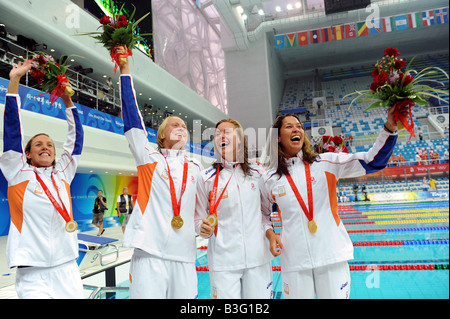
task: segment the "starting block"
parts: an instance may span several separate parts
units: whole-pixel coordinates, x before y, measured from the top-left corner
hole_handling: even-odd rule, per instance
[[[119,251],[117,246],[111,243],[118,241],[117,239],[105,237],[102,237],[84,234],[78,234],[79,257],[77,261],[80,270],[82,270],[94,266],[105,266],[109,264],[113,263],[118,260],[119,255]],[[106,261],[106,257],[115,255],[115,257],[110,258],[108,257]]]

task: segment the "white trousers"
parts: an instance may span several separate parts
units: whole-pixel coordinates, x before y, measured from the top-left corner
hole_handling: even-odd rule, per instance
[[[216,299],[270,299],[272,296],[273,287],[272,286],[272,269],[270,261],[269,263],[257,267],[228,271],[209,271],[211,286],[211,298]]]
[[[82,282],[78,266],[75,260],[53,267],[31,267],[17,268],[16,273],[16,290],[17,294],[20,299],[82,299],[84,298]]]
[[[286,299],[312,299],[316,297],[319,299],[349,299],[351,281],[349,267],[347,261],[346,261],[320,267],[301,271],[282,272],[283,288],[283,297]]]
[[[195,263],[180,262],[162,259],[146,253],[141,250],[135,249],[130,266],[130,282],[129,295],[130,299],[194,299],[198,298],[197,285],[197,275],[195,267]]]

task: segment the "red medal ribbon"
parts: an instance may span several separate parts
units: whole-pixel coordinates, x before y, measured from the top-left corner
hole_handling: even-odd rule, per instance
[[[231,179],[234,174],[234,172],[239,164],[236,164],[236,165],[229,179],[218,198],[217,202],[216,202],[218,183],[220,171],[220,164],[217,168],[216,174],[210,199],[210,207],[209,211],[211,215],[215,215],[217,219],[217,209],[219,204],[228,185]],[[214,230],[216,237],[217,235],[217,230],[218,226],[217,224]]]
[[[132,56],[132,50],[129,48],[127,48],[127,52],[121,53],[117,53],[115,52],[117,47],[124,47],[124,45],[115,45],[112,49],[112,51],[110,55],[112,60],[112,63],[113,61],[115,65],[114,68],[114,75],[116,75],[116,71],[120,63],[120,58],[125,58],[129,56]]]
[[[309,221],[313,220],[314,215],[313,212],[313,202],[312,185],[311,180],[310,165],[308,162],[304,162],[305,166],[305,170],[307,186],[308,201],[309,211],[307,208],[294,182],[292,178],[289,174],[286,174],[286,177],[294,193],[308,220]]]
[[[411,107],[408,107],[409,111],[409,117],[411,121],[411,124],[408,123],[408,119],[404,116],[402,115],[398,109],[394,110],[393,117],[394,115],[394,120],[398,122],[399,121],[402,123],[405,128],[410,134],[410,136],[408,142],[414,135],[415,137],[414,126],[414,122],[413,120]]]
[[[51,105],[64,93],[65,89],[66,88],[61,85],[65,82],[69,82],[69,79],[64,75],[62,75],[58,74],[57,77],[58,83],[54,89],[50,92],[38,94],[36,97],[38,97],[47,94],[47,93],[50,94],[50,99]]]
[[[71,219],[71,218],[59,194],[58,188],[52,174],[51,176],[52,182],[56,190],[59,200],[61,201],[62,207],[59,204],[53,196],[48,188],[37,172],[35,172],[36,176],[37,179],[47,196],[55,208],[60,214],[66,222],[66,223],[72,220]]]
[[[168,174],[170,186],[170,191],[172,203],[174,214],[174,216],[180,216],[181,200],[186,188],[187,177],[188,173],[188,163],[185,156],[184,160],[184,164],[183,175],[181,191],[179,199],[177,203],[175,187],[173,180],[171,176],[170,169],[167,161],[165,157],[163,158],[165,159],[167,166]]]

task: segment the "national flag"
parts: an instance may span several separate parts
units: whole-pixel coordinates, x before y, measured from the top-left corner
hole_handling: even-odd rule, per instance
[[[406,14],[401,15],[395,16],[395,24],[396,30],[404,30],[408,29],[408,23]]]
[[[281,49],[285,48],[285,35],[275,35],[275,39],[276,49]]]
[[[387,17],[383,18],[383,28],[384,32],[390,32],[394,29],[392,27],[394,23],[394,18],[392,17]]]
[[[417,28],[421,26],[421,13],[419,12],[414,12],[416,13],[412,13],[408,14],[408,22],[409,28]]]
[[[298,45],[301,46],[308,45],[308,32],[306,31],[302,32],[299,32],[298,35]]]
[[[296,47],[297,45],[297,38],[296,33],[288,33],[290,34],[286,34],[286,47]]]
[[[312,30],[310,31],[311,43],[320,43],[320,34],[319,30]]]
[[[340,26],[333,26],[334,39],[337,41],[338,40],[340,40],[344,38],[344,26],[342,25],[338,25]]]
[[[365,36],[369,34],[368,31],[368,29],[365,21],[363,22],[358,22],[357,24],[358,36]]]
[[[422,12],[422,17],[423,25],[426,26],[434,25],[434,11],[430,10],[431,11],[426,11]]]
[[[369,30],[369,33],[372,34],[379,34],[383,32],[382,29],[383,29],[381,25],[381,19],[374,19],[367,22],[366,20],[366,24]]]
[[[352,38],[356,37],[356,25],[354,23],[350,23],[345,25],[345,38]]]
[[[441,9],[435,10],[435,17],[437,24],[441,24],[448,23],[448,13],[446,8]]]
[[[321,29],[321,32],[322,42],[328,42],[332,41],[332,32],[331,27],[329,27]]]

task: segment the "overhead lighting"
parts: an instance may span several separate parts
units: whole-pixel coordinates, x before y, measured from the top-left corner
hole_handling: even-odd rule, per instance
[[[300,8],[301,8],[301,3],[300,2],[296,2],[296,5],[295,5],[297,9]]]
[[[286,8],[288,9],[286,10],[292,10],[293,8],[292,4],[288,4]]]
[[[248,18],[246,14],[243,14],[242,17],[243,20],[247,20],[247,18]]]
[[[140,96],[142,96],[142,93],[139,93]]]
[[[74,60],[73,58],[69,61],[74,62],[75,62],[75,58]]]
[[[259,15],[263,16],[265,14],[263,9],[259,9],[258,12]]]
[[[275,12],[281,12],[281,7],[280,6],[276,6],[275,10],[277,11]]]
[[[107,76],[108,75],[103,75],[103,78],[106,78]]]
[[[239,14],[241,14],[245,11],[244,10],[241,6],[240,6],[236,7],[236,8]]]
[[[55,52],[55,49],[50,49],[51,52]]]

